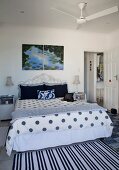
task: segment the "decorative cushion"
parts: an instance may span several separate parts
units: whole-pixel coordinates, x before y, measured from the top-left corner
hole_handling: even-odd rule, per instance
[[[73,102],[74,100],[73,95],[75,94],[71,93],[66,93],[64,97],[64,101]]]
[[[64,97],[67,92],[68,94],[67,84],[63,84],[59,85],[53,85],[49,86],[51,85],[46,85],[46,89],[49,90],[54,89],[55,91],[55,96],[56,98],[60,97]]]
[[[45,90],[44,87],[44,85],[29,86],[21,85],[19,85],[20,91],[20,98],[21,100],[26,99],[37,99],[38,98],[37,94],[37,90],[41,91],[44,90]]]
[[[54,92],[55,90],[53,88],[52,90],[40,91],[38,89],[38,99],[41,100],[48,100],[56,98],[55,97],[55,93]]]

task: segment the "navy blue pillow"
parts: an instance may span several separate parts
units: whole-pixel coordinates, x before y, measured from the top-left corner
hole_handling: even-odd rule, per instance
[[[45,88],[46,90],[50,90],[54,89],[55,91],[55,85],[45,85]]]
[[[49,90],[50,90],[54,89],[55,91],[55,96],[56,98],[60,97],[64,97],[67,92],[68,94],[67,84],[62,84],[64,85],[50,85],[52,86],[46,85],[46,89]]]
[[[38,99],[37,90],[43,91],[44,89],[45,91],[44,86],[44,85],[29,86],[19,85],[20,89],[20,98],[21,100],[26,99]]]

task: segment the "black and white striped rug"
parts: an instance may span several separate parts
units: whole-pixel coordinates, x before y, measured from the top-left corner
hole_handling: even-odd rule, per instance
[[[48,149],[44,150],[28,152],[20,153],[15,154],[13,164],[13,170],[119,170],[119,154],[112,149],[108,146],[99,140],[95,141],[92,141],[79,144],[77,144],[65,146],[53,148]]]

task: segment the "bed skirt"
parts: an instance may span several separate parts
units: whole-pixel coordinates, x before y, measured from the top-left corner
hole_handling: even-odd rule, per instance
[[[16,152],[21,152],[31,150],[37,150],[46,148],[53,147],[61,145],[66,145],[74,143],[81,142],[89,140],[93,140],[99,138],[107,137],[111,136],[112,132],[112,129],[107,127],[90,127],[92,128],[72,130],[67,130],[55,132],[37,133],[30,135],[32,134],[27,134],[19,135],[14,141],[13,150],[18,151]]]

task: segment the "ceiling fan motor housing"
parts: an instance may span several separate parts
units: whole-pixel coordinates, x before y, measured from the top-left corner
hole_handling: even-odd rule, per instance
[[[81,24],[86,23],[86,19],[83,17],[79,18],[81,19],[77,19],[77,24]]]

